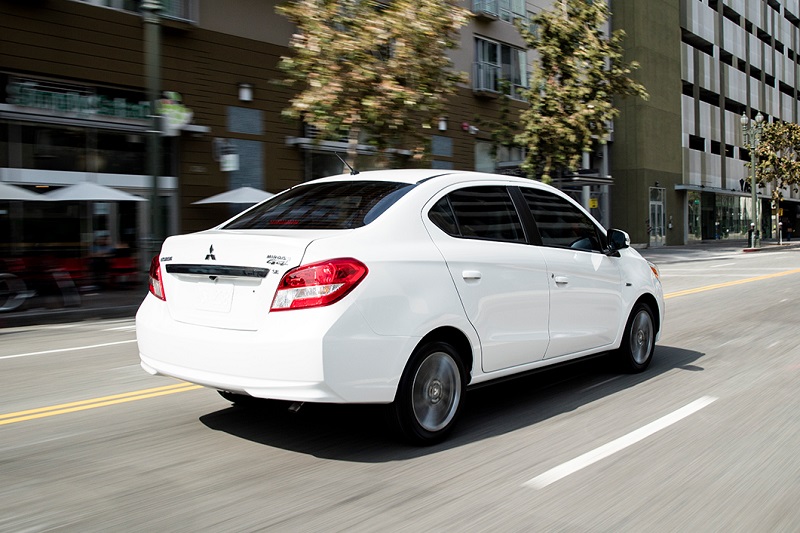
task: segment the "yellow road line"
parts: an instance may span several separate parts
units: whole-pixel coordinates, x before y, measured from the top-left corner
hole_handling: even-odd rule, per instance
[[[0,415],[0,426],[35,419],[42,418],[118,404],[193,390],[202,388],[201,386],[188,383],[180,383],[178,384],[118,394],[86,400],[55,405]]]
[[[665,299],[694,294],[707,291],[758,281],[796,274],[800,273],[800,268],[786,271],[770,274],[748,278],[722,283],[704,286],[696,288],[673,292],[664,295]]]

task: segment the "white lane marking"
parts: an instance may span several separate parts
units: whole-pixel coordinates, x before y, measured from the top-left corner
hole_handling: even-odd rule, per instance
[[[136,327],[135,325],[129,325],[127,326],[123,326],[103,329],[102,331],[133,331],[137,328]]]
[[[541,489],[563,478],[595,463],[640,441],[696,412],[714,402],[717,398],[709,396],[705,396],[685,406],[636,430],[554,468],[524,483],[523,486],[528,488]]]
[[[709,268],[718,268],[728,266],[735,264],[736,263],[725,263],[721,264],[715,265],[710,265]]]
[[[134,338],[133,340],[129,340],[113,342],[91,345],[69,348],[58,349],[27,353],[3,356],[0,356],[0,360],[5,359],[17,358],[29,356],[75,351],[111,346],[129,343],[138,342]]]

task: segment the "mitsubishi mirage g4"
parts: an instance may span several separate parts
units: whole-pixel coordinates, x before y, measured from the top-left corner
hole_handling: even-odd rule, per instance
[[[325,178],[294,186],[210,230],[168,238],[151,265],[149,291],[135,318],[142,367],[149,373],[169,376],[215,389],[232,403],[244,403],[255,398],[302,402],[386,404],[401,435],[415,444],[431,444],[442,440],[455,426],[468,387],[603,352],[611,352],[629,371],[643,371],[651,361],[664,317],[663,293],[657,268],[634,251],[625,232],[605,229],[579,205],[557,189],[532,180],[471,172],[431,170],[386,170]]]

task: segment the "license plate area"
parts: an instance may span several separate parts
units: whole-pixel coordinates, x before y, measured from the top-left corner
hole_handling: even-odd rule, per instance
[[[233,282],[222,278],[218,278],[207,282],[198,283],[198,295],[195,308],[199,310],[220,313],[229,313],[232,305],[234,290],[234,286]]]

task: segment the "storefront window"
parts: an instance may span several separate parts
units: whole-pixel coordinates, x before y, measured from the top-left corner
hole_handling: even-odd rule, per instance
[[[718,219],[720,223],[720,230],[721,238],[746,238],[750,220],[748,214],[743,208],[743,204],[746,204],[747,199],[742,197],[719,195],[717,198],[717,209]]]
[[[748,238],[748,232],[753,218],[751,212],[751,199],[747,197],[688,191],[688,240],[743,239]]]
[[[9,167],[9,163],[8,128],[8,124],[0,122],[0,168],[5,168]]]
[[[139,134],[99,131],[97,135],[97,146],[96,153],[102,164],[103,170],[98,171],[116,174],[145,174],[146,148],[146,135]],[[172,156],[168,152],[166,156]]]
[[[20,159],[19,168],[69,171],[86,170],[86,151],[87,139],[84,129],[52,126],[28,125],[21,125]]]
[[[75,171],[122,174],[145,174],[146,148],[145,136],[141,134],[52,125],[26,124],[12,124],[19,132],[20,143],[11,149],[16,150],[19,156],[10,160],[6,154],[5,166],[45,170]],[[0,136],[0,146],[7,155],[8,147]],[[170,150],[165,150],[166,157],[171,155]],[[1,154],[0,162],[4,161]]]

